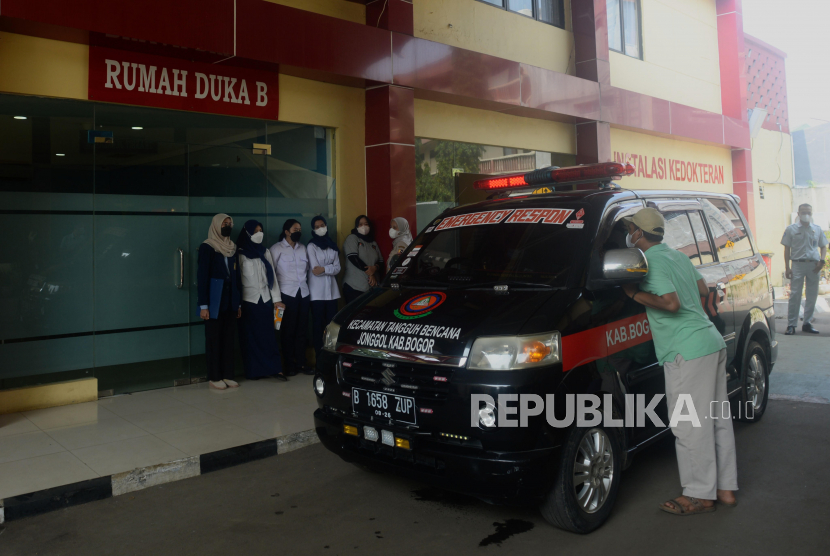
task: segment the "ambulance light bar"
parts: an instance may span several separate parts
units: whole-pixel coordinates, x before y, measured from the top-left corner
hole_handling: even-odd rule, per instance
[[[495,177],[477,181],[473,184],[475,189],[486,190],[494,190],[550,184],[572,184],[596,181],[610,181],[634,174],[635,170],[632,165],[614,162],[586,165],[554,169],[547,172],[538,171],[530,173]]]

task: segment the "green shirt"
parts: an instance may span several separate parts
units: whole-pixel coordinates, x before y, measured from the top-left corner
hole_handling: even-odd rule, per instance
[[[697,282],[702,277],[686,255],[671,248],[664,244],[659,244],[648,249],[646,253],[648,264],[648,272],[639,289],[658,296],[676,292],[681,306],[677,313],[647,307],[647,314],[659,363],[673,362],[678,353],[687,361],[715,353],[726,347],[723,338],[702,308]]]

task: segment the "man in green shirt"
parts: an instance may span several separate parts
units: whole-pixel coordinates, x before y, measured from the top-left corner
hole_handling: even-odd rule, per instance
[[[629,233],[626,244],[641,249],[646,255],[649,268],[646,277],[639,285],[629,284],[624,287],[626,294],[646,308],[658,360],[664,367],[669,416],[673,414],[680,395],[688,396],[694,406],[700,427],[689,421],[680,421],[671,428],[676,440],[676,450],[683,495],[659,505],[661,510],[678,515],[715,512],[715,500],[727,505],[736,505],[737,475],[734,437],[731,419],[709,419],[710,406],[720,408],[728,399],[726,388],[726,346],[721,335],[702,309],[701,297],[708,295],[708,286],[687,256],[662,243],[666,221],[657,209],[645,208],[625,220]]]

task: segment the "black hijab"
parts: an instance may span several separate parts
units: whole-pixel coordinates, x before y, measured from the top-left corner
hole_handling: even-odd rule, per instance
[[[351,233],[355,235],[362,240],[368,243],[375,242],[375,235],[374,237],[375,228],[371,220],[365,215],[359,215],[355,220],[355,226],[352,230]],[[370,228],[370,232],[366,235],[360,234],[357,230],[359,223],[361,219],[366,219],[366,220]]]
[[[261,223],[255,220],[248,220],[244,225],[237,239],[237,253],[244,255],[247,259],[261,259],[265,267],[269,289],[273,288],[274,280],[274,272],[272,266],[265,257],[266,248],[263,243],[257,244],[252,241],[251,237],[255,232],[257,226],[264,228]]]
[[[328,234],[319,237],[314,231],[314,226],[317,221],[321,221],[327,225],[327,223],[324,217],[318,215],[311,219],[311,226],[312,234],[309,243],[314,244],[322,250],[328,249],[332,249],[339,254],[339,250],[335,242],[331,240]]]

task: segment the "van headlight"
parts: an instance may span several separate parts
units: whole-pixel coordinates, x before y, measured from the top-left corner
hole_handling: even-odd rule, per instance
[[[322,348],[328,351],[335,352],[340,328],[340,325],[332,321],[327,326],[324,333],[323,345]]]
[[[516,370],[549,365],[561,361],[560,338],[560,332],[552,332],[543,334],[515,336],[491,337],[479,337],[474,341],[468,361],[468,368],[475,370]]]

